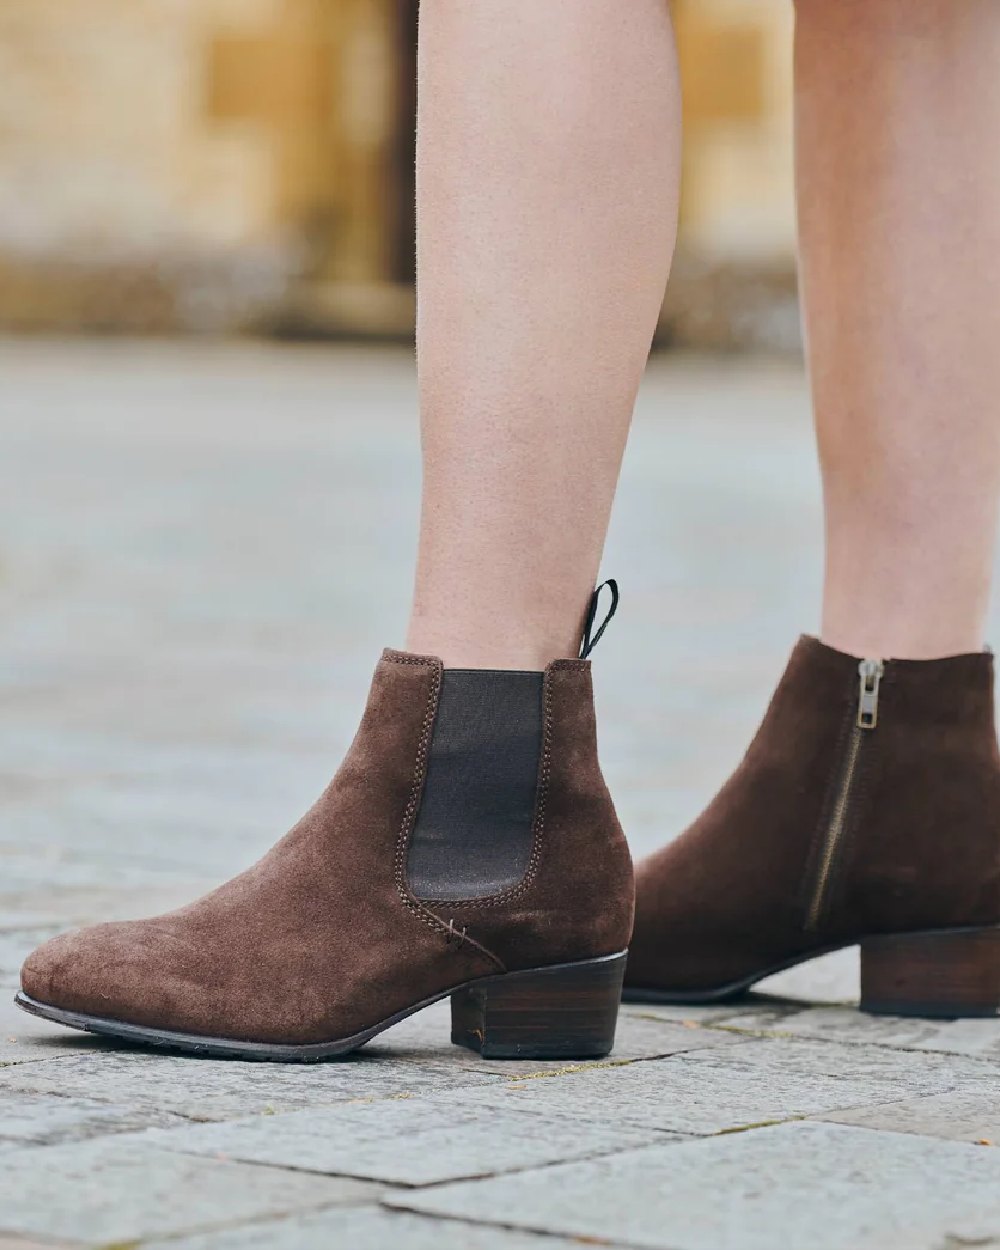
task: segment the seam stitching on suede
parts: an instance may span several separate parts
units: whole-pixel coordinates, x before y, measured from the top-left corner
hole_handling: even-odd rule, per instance
[[[549,675],[555,671],[583,671],[589,666],[587,661],[563,660],[554,662],[546,675],[543,694],[543,734],[532,848],[523,878],[514,886],[497,894],[461,900],[427,900],[437,905],[455,907],[490,907],[502,905],[517,898],[530,887],[537,873],[542,853],[552,754],[552,684]]]
[[[416,815],[425,774],[432,730],[438,704],[441,684],[441,667],[431,660],[413,657],[387,655],[386,659],[396,663],[416,665],[434,669],[434,674],[418,741],[412,786],[396,846],[394,870],[395,885],[404,907],[416,918],[433,931],[441,935],[450,946],[451,930],[444,922],[408,892],[405,877],[405,861],[410,832]],[[479,951],[499,968],[501,972],[506,972],[506,967],[498,957],[471,937],[465,936],[464,941]]]

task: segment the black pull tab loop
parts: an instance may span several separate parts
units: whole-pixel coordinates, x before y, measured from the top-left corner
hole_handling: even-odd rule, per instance
[[[590,599],[583,634],[579,658],[587,659],[597,645],[618,608],[619,600],[619,591],[617,582],[610,578],[596,587]],[[612,595],[610,607],[599,628],[593,633],[601,592],[606,586]]]

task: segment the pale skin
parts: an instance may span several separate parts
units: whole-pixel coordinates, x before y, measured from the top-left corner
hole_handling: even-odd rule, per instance
[[[407,646],[453,666],[539,669],[553,658],[574,654],[600,558],[631,414],[670,264],[675,230],[679,173],[679,91],[666,0],[422,0],[418,177],[418,347],[425,485],[416,588]],[[796,44],[797,167],[803,300],[825,504],[826,564],[821,632],[824,642],[859,656],[929,658],[982,647],[1000,490],[1000,5],[986,0],[798,0]]]
[[[799,0],[796,49],[798,181],[802,278],[826,514],[827,556],[822,632],[825,641],[854,655],[929,658],[982,648],[997,518],[1000,446],[1000,6],[989,0]]]
[[[440,656],[448,666],[540,669],[553,658],[575,654],[586,603],[596,577],[634,401],[654,330],[674,244],[679,174],[679,102],[672,33],[665,0],[424,0],[421,10],[418,141],[418,354],[424,462],[424,488],[418,570],[408,649]]]

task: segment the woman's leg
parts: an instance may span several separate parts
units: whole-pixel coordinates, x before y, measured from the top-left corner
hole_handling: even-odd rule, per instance
[[[679,96],[668,0],[501,0],[422,0],[420,38],[418,152],[418,344],[424,459],[424,490],[418,571],[408,647],[456,666],[540,669],[554,657],[575,654],[584,609],[596,576],[633,405],[660,305],[674,243],[679,175]]]
[[[629,979],[635,996],[676,999],[725,997],[785,964],[861,940],[863,1006],[871,1011],[913,1015],[975,1016],[1000,1013],[1000,783],[994,719],[992,658],[981,651],[1000,483],[1000,173],[995,145],[1000,126],[1000,6],[989,0],[798,0],[796,96],[803,288],[826,506],[827,567],[822,640],[800,640],[754,742],[733,777],[692,827],[640,867]]]
[[[1000,5],[988,0],[798,0],[796,48],[797,155],[802,277],[810,364],[825,494],[827,559],[822,628],[823,641],[857,655],[930,658],[982,647],[1000,488]]]
[[[23,966],[21,1005],[49,1019],[205,1054],[302,1059],[343,1053],[430,999],[452,994],[452,1038],[491,1057],[586,1058],[606,1054],[612,1043],[634,901],[631,859],[598,765],[590,667],[548,662],[573,653],[599,560],[625,436],[669,266],[677,197],[677,85],[666,0],[426,0],[422,7],[419,162],[419,344],[426,477],[419,569],[409,655],[387,650],[378,663],[365,715],[342,768],[307,816],[252,869],[186,909],[150,921],[100,926],[44,945]]]

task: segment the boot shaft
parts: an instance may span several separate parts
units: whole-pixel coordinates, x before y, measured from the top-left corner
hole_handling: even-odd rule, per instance
[[[759,832],[763,844],[776,833],[786,872],[800,873],[799,888],[791,891],[806,934],[833,940],[843,933],[894,931],[1000,919],[1000,761],[994,715],[994,663],[989,651],[924,661],[853,657],[804,636],[795,648],[761,726],[734,781],[741,823]],[[796,870],[796,846],[808,838],[804,865]]]
[[[1000,761],[995,724],[993,656],[989,651],[925,661],[858,659],[824,648],[823,662],[836,669],[842,689],[837,743],[807,877],[812,876],[806,923],[814,931],[887,932],[955,924],[993,923],[1000,918]],[[815,653],[821,644],[803,641]]]
[[[676,1001],[725,998],[773,972],[823,951],[869,939],[929,932],[988,929],[1000,925],[1000,765],[993,709],[993,657],[987,652],[927,661],[851,657],[808,637],[797,643],[757,733],[738,768],[695,823],[638,867],[636,929],[628,958],[630,985]],[[988,994],[972,1005],[992,1011]],[[887,962],[895,967],[901,957],[893,950]],[[893,1001],[882,988],[877,1001]]]
[[[599,765],[590,662],[558,659],[540,673],[445,669],[439,660],[386,650],[378,666],[362,725],[333,787],[352,776],[362,782],[371,758],[390,758],[400,820],[394,853],[400,897],[432,927],[466,935],[510,970],[570,957],[582,947],[595,956],[623,951],[631,933],[634,893],[631,858]]]

